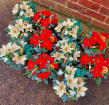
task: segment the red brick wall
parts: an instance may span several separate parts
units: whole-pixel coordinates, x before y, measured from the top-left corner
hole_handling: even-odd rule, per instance
[[[59,11],[64,13],[70,16],[75,17],[79,19],[83,20],[92,24],[96,26],[100,27],[109,31],[109,0],[32,0],[41,4],[43,4],[52,8]]]

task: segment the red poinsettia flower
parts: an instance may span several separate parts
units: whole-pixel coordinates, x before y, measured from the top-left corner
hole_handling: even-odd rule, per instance
[[[37,35],[33,35],[31,39],[30,37],[30,44],[34,44],[33,45],[35,48],[38,43],[39,45],[39,43]]]
[[[52,19],[52,23],[54,24],[57,24],[58,23],[57,20],[55,13]]]
[[[81,42],[84,43],[84,47],[87,47],[88,45],[89,49],[93,43],[92,44],[91,39],[83,38],[85,39]]]
[[[104,52],[104,50],[107,46],[106,47],[106,42],[101,41],[97,42],[99,43],[99,47],[97,48],[101,51],[102,49]]]
[[[43,48],[50,50],[51,50],[51,47],[55,44],[53,44],[51,39],[49,40],[44,40],[41,44],[41,48],[45,47]]]
[[[86,68],[88,67],[86,65],[90,62],[92,62],[92,56],[88,56],[86,53],[85,55],[81,57],[82,58],[78,60],[81,61],[81,66],[84,65],[85,65],[85,69]]]
[[[102,72],[102,69],[97,66],[95,67],[93,67],[93,71],[90,72],[92,73],[94,78],[102,77],[100,78],[104,77],[103,76],[101,72]]]
[[[36,63],[39,67],[39,70],[43,68],[46,69],[46,65],[47,63],[46,58],[41,55],[37,55],[40,57],[37,59],[35,59]]]
[[[51,23],[50,24],[50,19],[48,18],[49,19],[45,19],[41,20],[41,26],[46,27],[48,28]]]
[[[106,66],[109,70],[109,59],[105,58],[104,61],[104,66]]]
[[[31,69],[34,69],[34,66],[37,65],[35,61],[34,63],[31,58],[30,60],[27,64],[28,68],[27,68],[29,72]]]
[[[52,13],[48,10],[44,10],[46,11],[42,11],[42,15],[46,17],[48,17],[52,15]]]
[[[35,23],[38,19],[39,21],[40,15],[42,13],[39,12],[37,13],[35,13],[33,19]]]
[[[46,30],[42,30],[42,32],[39,36],[39,40],[45,40],[51,37],[52,35],[52,31],[50,30],[44,29]]]
[[[41,81],[45,80],[44,79],[44,78],[48,79],[48,76],[52,74],[49,72],[44,72],[42,73],[38,73],[37,78],[41,78]]]

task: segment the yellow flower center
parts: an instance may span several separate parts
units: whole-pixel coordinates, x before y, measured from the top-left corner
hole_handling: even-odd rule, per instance
[[[71,31],[71,34],[74,34],[74,31]]]
[[[81,91],[81,87],[80,88],[79,86],[78,91]]]
[[[57,58],[60,58],[61,54],[59,54],[58,53]]]
[[[68,47],[67,47],[63,50],[68,51]]]
[[[30,16],[30,13],[27,13],[27,16]]]
[[[17,31],[15,30],[12,31],[15,33],[17,33]]]
[[[69,26],[69,24],[67,23],[68,28]]]
[[[72,83],[72,80],[70,78],[69,83]]]
[[[63,88],[63,86],[60,86],[60,90],[64,89]]]

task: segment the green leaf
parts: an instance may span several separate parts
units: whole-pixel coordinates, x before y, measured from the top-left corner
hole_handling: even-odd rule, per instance
[[[22,75],[24,75],[31,74],[32,70],[30,71],[28,71]]]

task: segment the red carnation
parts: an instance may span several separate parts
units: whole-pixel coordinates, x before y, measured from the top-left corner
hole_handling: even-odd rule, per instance
[[[41,26],[46,27],[48,28],[51,23],[50,24],[50,19],[48,18],[49,19],[45,19],[41,20]]]
[[[49,72],[42,72],[44,73],[39,73],[37,76],[37,78],[41,78],[41,82],[42,80],[43,82],[44,78],[48,79],[48,76],[52,74]]]
[[[90,72],[92,73],[94,78],[103,77],[102,72],[101,74],[102,70],[102,69],[96,66],[97,67],[93,67],[93,71]]]
[[[32,37],[34,38],[30,38],[30,44],[34,44],[33,45],[35,48],[37,44],[39,44],[37,35],[33,35]]]

